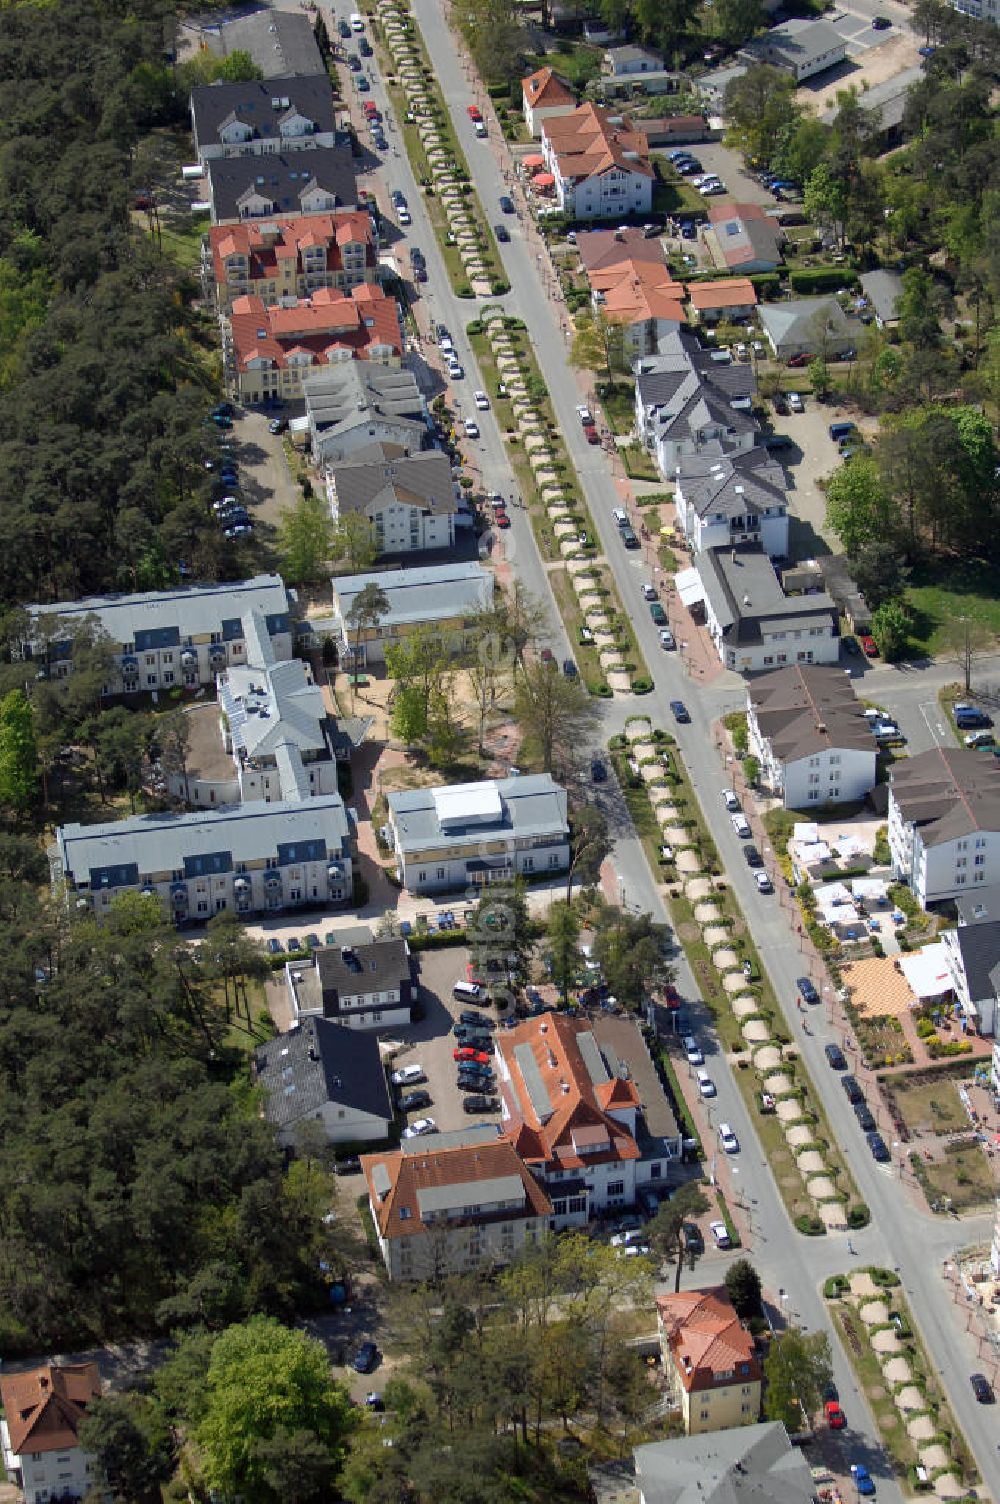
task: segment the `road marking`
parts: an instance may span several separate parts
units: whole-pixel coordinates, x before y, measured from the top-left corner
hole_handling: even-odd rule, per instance
[[[920,702],[919,708],[922,716],[932,737],[938,745],[947,745],[949,740],[947,727],[942,720],[942,713],[940,707],[936,701]],[[935,721],[932,725],[932,715]]]

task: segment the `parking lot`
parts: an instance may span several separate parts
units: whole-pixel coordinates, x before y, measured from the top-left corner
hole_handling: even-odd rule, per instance
[[[704,173],[716,173],[727,187],[727,195],[704,199],[706,211],[711,204],[730,201],[759,204],[768,207],[778,207],[778,203],[763,185],[746,175],[743,169],[742,153],[719,142],[705,142],[690,146],[691,154],[701,163]]]

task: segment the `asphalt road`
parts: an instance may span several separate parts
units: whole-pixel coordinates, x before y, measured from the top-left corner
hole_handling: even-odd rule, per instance
[[[976,1358],[954,1315],[940,1272],[942,1261],[958,1242],[966,1243],[987,1230],[988,1222],[944,1224],[913,1206],[892,1174],[871,1161],[848,1102],[822,1057],[822,1046],[834,1034],[815,1009],[808,1038],[792,1003],[801,966],[794,937],[777,899],[759,896],[718,793],[725,781],[712,746],[710,727],[722,702],[742,702],[744,690],[732,681],[702,695],[686,680],[680,655],[662,653],[651,617],[633,607],[646,568],[623,551],[610,513],[618,498],[603,454],[585,443],[575,408],[580,398],[555,309],[546,295],[538,249],[521,220],[521,232],[499,248],[512,288],[508,301],[524,319],[602,545],[656,683],[653,694],[637,702],[617,701],[607,707],[605,729],[616,730],[630,711],[641,710],[676,732],[711,829],[778,995],[784,1003],[836,1135],[850,1157],[860,1194],[875,1209],[871,1227],[852,1237],[858,1260],[898,1268],[947,1392],[992,1494],[1000,1498],[995,1413],[975,1403],[967,1380]],[[792,1232],[758,1140],[723,1059],[711,1064],[720,1090],[715,1112],[732,1123],[743,1147],[738,1166],[744,1200],[753,1215],[754,1255],[769,1286],[787,1291],[789,1310],[808,1327],[828,1326],[820,1292],[825,1275],[851,1266],[846,1237],[807,1240]],[[506,188],[492,145],[476,139],[466,106],[479,100],[464,72],[455,66],[455,47],[434,0],[415,0],[413,9],[488,219]],[[637,839],[622,828],[614,854],[625,898],[665,922],[667,916]],[[891,669],[872,673],[881,703],[917,704],[935,696],[940,669],[936,666],[907,675]],[[898,1499],[898,1488],[879,1456],[870,1417],[858,1446],[869,1451],[882,1496]],[[867,1411],[851,1380],[843,1351],[834,1342],[837,1377],[855,1420]],[[674,726],[668,705],[672,698],[685,698],[691,713],[691,726]],[[681,991],[691,999],[698,995],[685,963],[679,965]],[[521,548],[516,571],[523,578],[528,562]],[[449,298],[439,283],[434,296]]]

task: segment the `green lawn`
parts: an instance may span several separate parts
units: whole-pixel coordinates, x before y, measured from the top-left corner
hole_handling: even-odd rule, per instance
[[[1000,572],[994,564],[982,559],[962,560],[930,559],[914,567],[906,598],[913,616],[909,639],[913,647],[933,655],[944,650],[946,624],[964,617],[984,623],[993,633],[1000,635]]]
[[[582,43],[563,42],[558,43],[560,50],[525,58],[525,72],[530,73],[550,65],[561,78],[578,90],[582,90],[589,81],[600,74],[604,49]]]

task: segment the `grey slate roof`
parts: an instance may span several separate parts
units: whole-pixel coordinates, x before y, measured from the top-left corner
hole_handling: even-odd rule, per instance
[[[707,425],[722,425],[737,433],[753,431],[757,426],[749,406],[755,387],[754,374],[749,364],[725,364],[712,360],[710,352],[702,348],[694,337],[683,331],[676,331],[661,339],[659,354],[642,358],[637,364],[637,390],[647,423],[651,425],[656,438],[684,439]]]
[[[686,457],[683,464],[682,488],[685,501],[697,515],[730,518],[745,515],[761,515],[769,509],[787,509],[786,493],[788,480],[785,470],[767,449],[757,446],[751,449],[717,457],[709,456]]]
[[[309,19],[305,16],[269,8],[204,29],[202,35],[215,56],[228,57],[237,51],[248,51],[267,80],[298,75],[307,77],[322,75],[325,67]]]
[[[761,734],[770,744],[777,759],[786,763],[830,749],[868,750],[874,756],[876,748],[871,728],[855,695],[852,683],[838,667],[797,664],[774,670],[754,680],[747,693]]]
[[[870,306],[881,322],[886,323],[895,322],[898,318],[898,305],[903,289],[902,275],[892,270],[879,269],[862,275],[860,281],[862,290]]]
[[[393,429],[409,436],[408,447],[417,452],[429,437],[425,403],[413,372],[405,368],[392,368],[368,361],[345,361],[306,378],[303,384],[307,415],[317,448],[321,451],[335,447],[340,436],[379,419],[391,421]],[[377,440],[373,429],[372,442]]]
[[[829,52],[846,48],[845,40],[830,22],[820,19],[804,19],[796,18],[784,22],[769,29],[760,36],[746,43],[739,55],[744,58],[778,64],[784,63],[800,70],[809,66]]]
[[[1000,919],[969,925],[960,925],[952,934],[961,956],[970,998],[974,1001],[981,1001],[994,996],[994,976],[1000,960]]]
[[[215,222],[241,221],[248,217],[241,210],[241,204],[251,192],[259,193],[271,202],[271,215],[287,217],[304,212],[302,197],[316,185],[336,198],[336,208],[355,209],[358,203],[357,176],[350,147],[346,144],[264,154],[209,159],[205,165],[209,183],[209,197]]]
[[[955,902],[960,926],[964,926],[1000,920],[1000,884],[992,884],[971,892],[955,896]]]
[[[411,980],[410,956],[405,940],[401,938],[373,939],[370,943],[355,945],[344,942],[342,946],[329,946],[316,953],[315,964],[324,1000],[324,1012],[328,1011],[327,1004],[342,995],[353,996],[390,990],[405,990]]]
[[[392,505],[415,507],[421,511],[440,516],[456,512],[458,505],[449,459],[441,450],[427,450],[408,456],[400,445],[377,445],[381,457],[362,463],[345,462],[332,468],[339,512],[363,512],[369,516]]]
[[[74,626],[93,615],[116,646],[132,645],[137,652],[147,648],[177,646],[186,638],[201,637],[218,631],[227,641],[243,639],[243,618],[252,610],[262,612],[270,633],[289,631],[289,596],[281,576],[272,573],[237,582],[189,585],[166,591],[89,597],[77,601],[29,606],[31,616],[58,616]]]
[[[467,826],[450,825],[443,836],[434,799],[435,789],[427,788],[391,793],[387,796],[388,806],[394,821],[399,848],[405,853],[422,849],[430,842],[444,839],[449,846],[476,845],[486,839],[514,834],[521,837],[567,833],[567,795],[547,773],[495,781],[501,804],[501,819],[494,824],[475,822]]]
[[[379,623],[383,628],[471,615],[490,606],[494,596],[494,575],[474,560],[457,563],[342,577],[333,581],[335,604],[343,621],[347,621],[355,597],[370,583],[377,584],[385,593],[390,607]]]
[[[760,643],[763,633],[774,628],[789,630],[807,628],[836,618],[836,606],[826,593],[789,597],[784,595],[770,561],[760,548],[740,547],[735,549],[703,549],[694,560],[706,595],[727,646]]]
[[[279,867],[342,857],[349,851],[349,824],[340,794],[318,796],[305,804],[285,801],[210,808],[183,814],[153,813],[85,826],[73,822],[57,829],[56,838],[63,870],[77,884],[88,881],[95,887],[133,886],[143,877],[180,870],[189,878],[233,871],[238,862],[258,862],[267,857],[275,858]]]
[[[778,224],[770,219],[740,214],[740,205],[733,205],[733,211],[724,218],[711,220],[719,247],[728,266],[734,270],[756,263],[764,263],[772,267],[778,267],[783,259],[780,247],[784,237]]]
[[[367,1031],[348,1028],[326,1019],[310,1016],[303,1019],[299,1027],[260,1046],[255,1053],[257,1078],[267,1091],[266,1118],[280,1128],[288,1128],[307,1116],[312,1117],[329,1102],[385,1120],[387,1133],[394,1114],[377,1037]]]
[[[308,76],[291,76],[232,83],[220,82],[192,89],[191,108],[197,142],[203,144],[216,143],[222,125],[234,117],[251,126],[256,140],[280,139],[280,123],[291,113],[298,113],[312,122],[316,133],[333,132],[337,123],[330,80],[324,71]]]
[[[760,320],[776,348],[793,343],[817,346],[820,342],[820,334],[817,327],[822,319],[831,337],[836,339],[859,338],[863,328],[859,321],[846,315],[833,295],[760,304],[758,311]]]
[[[981,831],[1000,832],[1000,766],[996,759],[968,748],[936,747],[894,765],[891,778],[891,793],[905,821],[919,825],[924,846],[933,846]]]
[[[646,1504],[810,1504],[816,1490],[809,1464],[801,1451],[792,1447],[782,1422],[765,1422],[640,1446],[634,1449],[636,1479]]]

